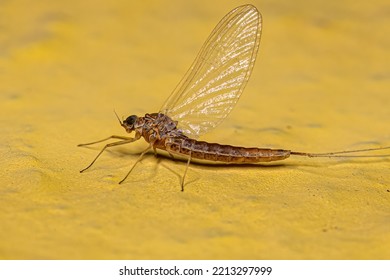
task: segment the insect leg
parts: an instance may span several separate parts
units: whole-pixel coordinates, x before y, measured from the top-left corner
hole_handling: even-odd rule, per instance
[[[188,169],[191,159],[192,159],[192,155],[191,150],[188,155],[188,158],[185,170],[183,175],[181,179],[181,191],[184,191],[184,183],[185,179]],[[173,154],[182,155],[182,156],[185,154],[181,154],[177,149],[173,149],[170,145],[167,145],[166,148],[166,150],[172,158],[174,158]]]
[[[136,162],[133,165],[127,174],[119,183],[120,184],[124,182],[130,174],[135,167],[138,162],[140,162],[145,153],[146,153],[152,148],[153,144],[151,143],[140,155]]]
[[[172,153],[168,152],[169,156],[173,159],[175,159],[175,158]]]
[[[191,161],[191,154],[190,152],[189,156],[186,166],[186,168],[182,177],[181,184],[181,190],[183,193],[184,189],[184,184],[185,176],[186,176],[190,161]]]
[[[93,142],[83,144],[79,144],[76,146],[86,146],[95,144],[106,141],[110,139],[114,139],[129,140],[133,139],[135,138],[122,136],[113,135],[111,136],[110,136],[101,140],[100,140]]]
[[[153,147],[155,157],[156,157],[157,159],[158,155],[156,148]],[[172,153],[168,152],[169,156],[173,159],[175,159]]]
[[[155,147],[153,147],[155,157],[157,158],[158,154],[157,155],[157,151]]]
[[[133,142],[139,139],[135,138],[126,138],[126,140],[124,140],[108,144],[106,144],[103,148],[98,154],[92,162],[85,168],[81,170],[80,169],[80,174],[81,173],[90,168],[95,162],[103,152],[105,149],[109,147],[121,145]],[[96,143],[104,141],[111,138],[116,138],[114,137],[109,137],[104,140],[91,143],[85,144],[82,145],[87,145]]]

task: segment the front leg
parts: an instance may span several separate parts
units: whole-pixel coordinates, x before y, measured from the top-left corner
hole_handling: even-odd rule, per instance
[[[106,141],[110,139],[114,139],[129,140],[134,139],[133,141],[137,140],[141,137],[139,137],[136,139],[131,137],[121,136],[113,135],[111,136],[110,136],[101,140],[96,141],[88,143],[83,144],[79,144],[76,146],[86,146],[95,144],[100,143]]]
[[[114,142],[112,143],[106,144],[103,148],[98,154],[92,162],[85,168],[79,171],[81,173],[90,168],[95,162],[103,152],[105,149],[111,147],[115,146],[122,145],[136,141],[140,139],[140,135],[138,134],[136,134],[134,138],[128,137],[116,136],[114,135],[104,139],[98,141],[85,144],[80,144],[77,146],[84,146],[102,142],[112,138],[120,139],[124,139],[121,141]]]

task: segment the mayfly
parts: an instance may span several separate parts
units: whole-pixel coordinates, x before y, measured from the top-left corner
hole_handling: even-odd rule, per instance
[[[243,5],[232,10],[220,21],[204,44],[190,68],[166,101],[158,113],[147,114],[143,117],[132,115],[121,121],[117,115],[119,123],[128,133],[135,132],[135,137],[129,137],[113,135],[99,141],[78,145],[83,146],[95,144],[111,139],[120,139],[118,141],[105,145],[92,162],[80,172],[85,171],[93,165],[106,148],[130,143],[138,140],[142,137],[149,143],[148,147],[143,151],[128,173],[119,183],[124,182],[136,165],[149,150],[153,149],[156,154],[156,149],[166,150],[171,156],[180,155],[188,158],[185,170],[181,180],[181,187],[183,191],[185,178],[191,159],[197,159],[230,163],[252,163],[267,162],[286,159],[291,155],[313,157],[361,157],[361,155],[350,155],[350,153],[373,151],[389,149],[388,147],[336,152],[320,153],[297,152],[283,149],[251,148],[204,142],[196,139],[221,123],[235,106],[251,74],[259,47],[262,23],[261,15],[253,5]],[[387,155],[377,155],[382,157]]]

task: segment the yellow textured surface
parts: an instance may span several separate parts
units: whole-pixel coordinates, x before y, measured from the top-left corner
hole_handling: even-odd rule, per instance
[[[226,13],[246,1],[136,1],[68,1],[4,1],[0,13],[0,96],[1,100],[0,255],[2,259],[318,259],[390,259],[390,159],[308,159],[295,157],[271,166],[230,166],[190,165],[185,193],[180,192],[179,181],[185,166],[183,162],[147,155],[124,185],[118,185],[146,144],[142,142],[107,151],[88,172],[80,174],[79,170],[89,164],[102,145],[91,148],[76,148],[77,144],[97,140],[113,134],[126,135],[113,114],[113,108],[122,116],[156,112],[183,75],[211,30]],[[390,26],[388,1],[285,1],[253,1],[263,14],[264,24],[259,56],[250,82],[234,111],[223,124],[203,138],[209,141],[238,145],[283,148],[301,151],[318,152],[386,146],[390,145],[390,71]]]

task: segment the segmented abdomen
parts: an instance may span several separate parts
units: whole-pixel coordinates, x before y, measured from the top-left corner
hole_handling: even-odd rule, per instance
[[[174,154],[191,155],[191,158],[203,159],[206,160],[233,163],[246,163],[267,162],[271,161],[282,160],[290,156],[290,150],[274,149],[250,148],[227,145],[223,145],[216,143],[210,143],[196,140],[184,137],[176,137],[174,138],[169,138],[165,143],[166,150]]]

